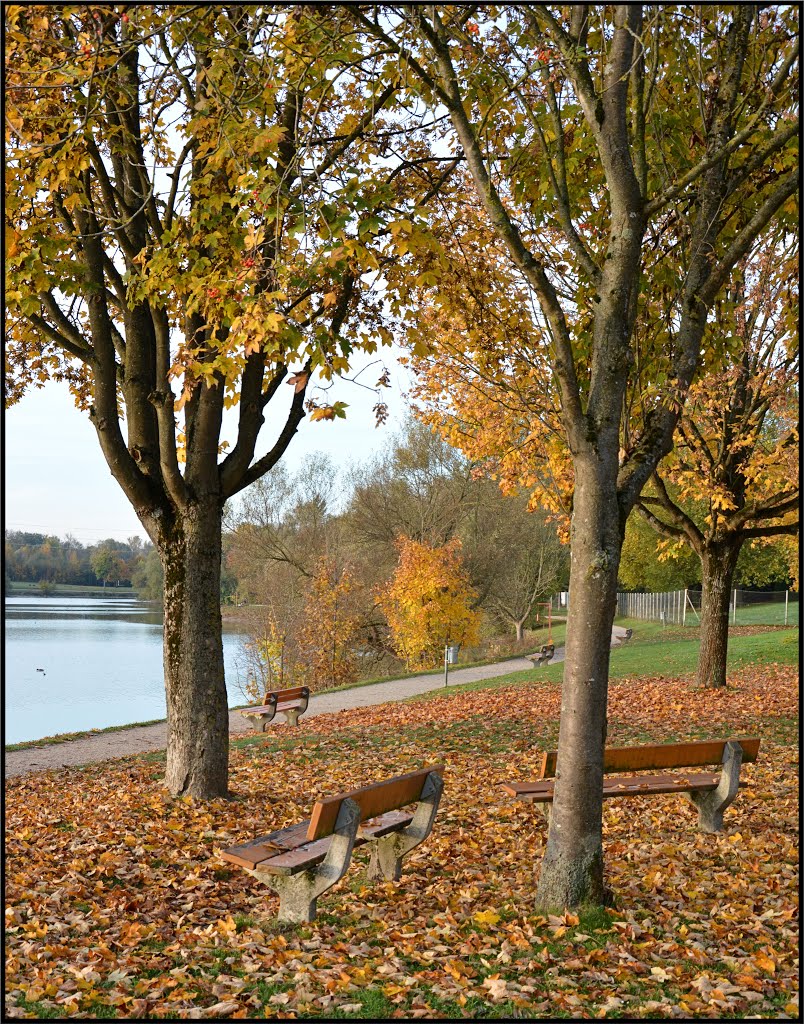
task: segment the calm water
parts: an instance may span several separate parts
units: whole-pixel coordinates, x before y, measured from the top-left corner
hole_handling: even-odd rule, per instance
[[[161,718],[166,716],[162,661],[162,619],[160,605],[125,597],[89,598],[23,596],[5,598],[5,743],[15,743],[55,734]],[[245,702],[238,686],[243,675],[240,633],[224,631],[225,673],[230,706]]]

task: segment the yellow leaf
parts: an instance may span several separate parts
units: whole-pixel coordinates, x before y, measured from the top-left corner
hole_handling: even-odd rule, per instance
[[[503,999],[507,993],[507,980],[496,977],[486,979],[483,983],[483,987],[487,988],[492,998],[497,999]]]
[[[491,927],[497,924],[501,916],[490,909],[474,914],[473,919],[480,924],[486,927]]]
[[[753,959],[755,964],[762,970],[773,975],[776,970],[776,962],[763,953],[758,953]]]

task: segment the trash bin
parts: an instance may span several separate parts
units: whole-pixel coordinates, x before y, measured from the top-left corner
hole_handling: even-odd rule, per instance
[[[459,645],[453,646],[447,646],[447,664],[456,664],[458,660]]]

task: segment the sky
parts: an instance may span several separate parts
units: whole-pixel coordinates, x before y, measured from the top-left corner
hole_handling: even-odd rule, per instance
[[[129,503],[107,467],[88,416],[76,409],[66,385],[50,382],[40,389],[31,389],[16,406],[6,411],[3,426],[5,460],[4,529],[43,533],[63,537],[68,533],[87,546],[106,538],[124,540],[133,535],[146,539],[146,534]],[[292,469],[313,452],[326,452],[339,467],[365,461],[388,444],[391,434],[400,427],[407,408],[404,396],[410,385],[409,373],[397,363],[394,349],[385,349],[378,355],[390,371],[392,387],[382,393],[390,412],[385,426],[375,427],[374,413],[375,394],[345,380],[328,393],[328,400],[342,400],[348,404],[346,420],[310,422],[306,417],[284,456],[285,464]],[[270,448],[281,426],[278,416],[264,425],[257,457]],[[367,368],[359,379],[372,387],[381,373],[381,364]],[[286,387],[285,407],[289,407],[293,388]],[[229,418],[236,422],[236,409]]]

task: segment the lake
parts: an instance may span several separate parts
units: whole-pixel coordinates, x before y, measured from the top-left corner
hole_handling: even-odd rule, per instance
[[[70,597],[6,596],[5,601],[5,743],[22,742],[56,734],[162,718],[166,716],[162,660],[162,606],[128,597]],[[241,632],[223,629],[226,684],[230,706],[247,703],[239,687],[245,679]]]

